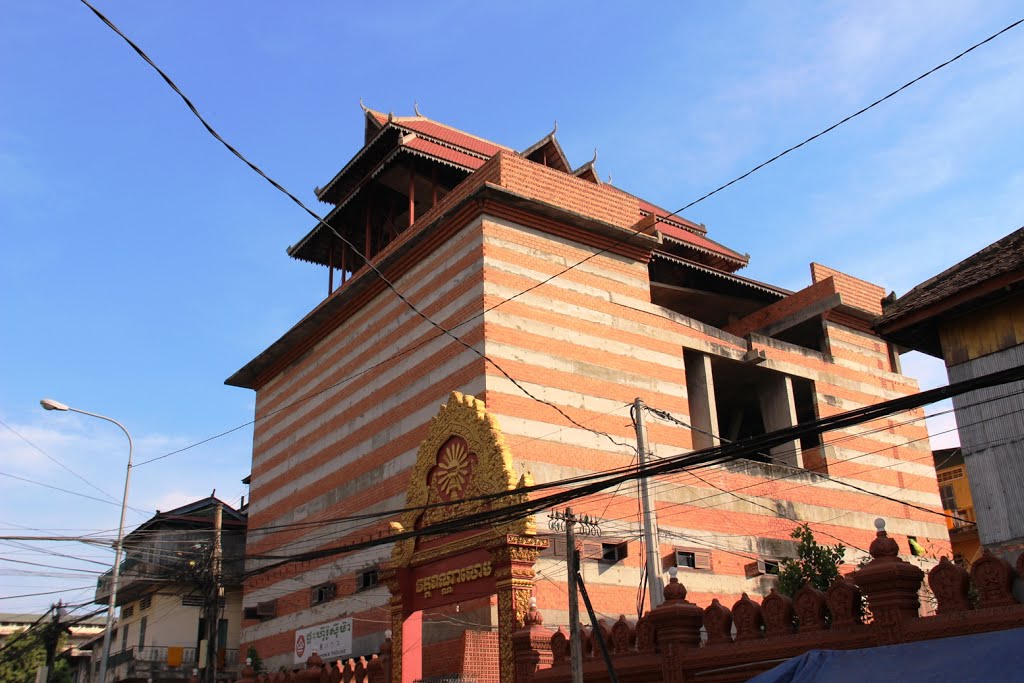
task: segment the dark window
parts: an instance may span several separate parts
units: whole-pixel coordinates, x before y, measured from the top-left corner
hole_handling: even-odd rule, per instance
[[[144,648],[145,644],[145,639],[147,624],[147,617],[143,617],[140,621],[140,627],[138,645],[140,649]]]
[[[123,619],[132,617],[134,614],[134,604],[130,605],[122,606],[121,614],[121,618]]]
[[[628,556],[628,543],[624,542],[618,543],[601,543],[601,561],[612,563],[618,562],[624,559]]]
[[[710,551],[693,548],[676,548],[674,552],[674,566],[681,568],[711,570],[711,555]]]
[[[763,574],[776,576],[779,575],[780,568],[779,561],[768,559],[758,561],[759,569]]]
[[[331,600],[335,595],[335,585],[332,583],[325,583],[313,588],[311,592],[311,604],[314,605],[320,604]]]
[[[939,487],[941,503],[945,510],[957,510],[956,501],[954,490],[952,485],[943,485]]]
[[[152,600],[152,596],[147,596],[142,598],[140,602],[140,611],[148,610],[151,606]]]
[[[122,637],[121,650],[123,651],[127,650],[128,646],[128,642],[130,627],[129,623],[123,626]]]
[[[250,607],[244,607],[243,612],[243,619],[248,620],[260,619],[257,611],[257,607],[252,606]]]
[[[357,575],[356,586],[357,584],[357,590],[367,589],[377,585],[379,580],[377,569],[371,569]]]

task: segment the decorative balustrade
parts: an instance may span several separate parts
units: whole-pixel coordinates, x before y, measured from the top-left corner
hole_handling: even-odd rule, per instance
[[[944,558],[927,573],[927,582],[938,603],[934,616],[920,617],[919,592],[926,575],[920,568],[899,558],[897,542],[887,536],[882,520],[870,549],[872,560],[862,568],[836,580],[824,593],[807,584],[790,599],[774,590],[759,602],[745,594],[729,608],[718,600],[703,608],[686,600],[686,590],[674,574],[665,589],[665,601],[636,622],[621,616],[613,623],[600,624],[610,645],[613,662],[619,681],[712,681],[719,683],[744,681],[810,649],[854,649],[1014,628],[1024,625],[1024,606],[1017,603],[1011,591],[1015,570],[1006,562],[986,552],[968,571]],[[525,626],[516,636],[517,683],[566,683],[570,681],[568,635],[560,628],[553,632],[543,626],[540,613],[532,609]],[[609,681],[607,669],[588,630],[583,628],[585,681]],[[1024,555],[1018,562],[1017,572],[1024,576]],[[972,603],[970,592],[972,585],[977,599]]]
[[[927,573],[898,557],[898,544],[888,537],[882,521],[869,551],[873,559],[862,568],[836,580],[824,593],[807,584],[790,599],[774,590],[759,602],[745,594],[729,608],[716,599],[705,608],[686,600],[687,591],[674,574],[664,591],[665,601],[636,622],[622,616],[612,623],[602,620],[598,625],[609,648],[618,679],[623,683],[657,682],[672,683],[738,683],[812,649],[853,649],[1017,628],[1024,625],[1024,606],[1017,603],[1011,591],[1015,570],[1005,561],[986,552],[968,571],[944,558]],[[561,627],[554,631],[544,627],[541,612],[532,602],[521,629],[513,635],[516,683],[567,683],[571,680],[568,637]],[[315,653],[301,670],[259,676],[247,665],[236,683],[388,683],[392,642],[385,640],[379,656],[325,665]],[[584,681],[602,683],[610,678],[590,627],[581,627],[584,655]],[[934,616],[920,617],[919,593],[924,578],[938,602]],[[1024,554],[1017,562],[1016,572],[1024,576]]]

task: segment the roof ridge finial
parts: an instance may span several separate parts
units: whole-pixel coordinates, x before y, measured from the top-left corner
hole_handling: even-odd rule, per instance
[[[612,175],[613,174],[609,173],[606,182],[608,185],[612,184]]]
[[[557,120],[554,120],[552,132],[548,135],[553,136],[557,133],[558,129],[558,124]]]
[[[597,158],[598,160],[598,149],[599,148],[595,147],[593,157],[590,163],[592,165],[596,164]]]
[[[369,108],[365,105],[362,97],[360,97],[359,100],[359,104],[364,113],[368,113],[370,112]]]
[[[420,113],[417,100],[414,100],[414,112],[417,117],[421,117],[424,116]]]

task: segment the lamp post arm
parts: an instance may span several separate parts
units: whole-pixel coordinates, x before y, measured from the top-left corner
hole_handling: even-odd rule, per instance
[[[123,550],[124,529],[132,466],[133,446],[132,437],[123,424],[113,418],[68,406],[68,410],[107,421],[113,423],[122,430],[128,439],[129,447],[129,453],[125,477],[124,490],[121,507],[120,520],[115,548],[115,557],[112,571],[111,584],[98,680],[98,683],[106,683],[107,662],[109,658],[111,634],[120,576],[120,567]]]

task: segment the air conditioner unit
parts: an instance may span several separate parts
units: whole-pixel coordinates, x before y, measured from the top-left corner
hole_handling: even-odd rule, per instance
[[[261,602],[257,603],[257,616],[261,618],[268,618],[276,616],[276,600]]]

